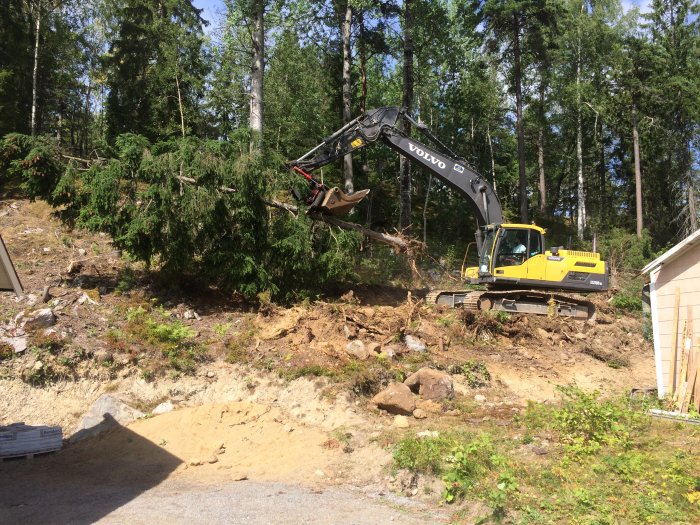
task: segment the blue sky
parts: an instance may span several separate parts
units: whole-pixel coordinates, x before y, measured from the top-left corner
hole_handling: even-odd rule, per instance
[[[198,8],[203,8],[204,10],[202,14],[205,19],[212,23],[207,30],[211,31],[214,22],[217,18],[217,13],[222,12],[224,8],[222,0],[193,0],[193,4]],[[638,7],[641,13],[649,12],[651,9],[651,0],[621,0],[624,11],[626,12],[634,7]]]

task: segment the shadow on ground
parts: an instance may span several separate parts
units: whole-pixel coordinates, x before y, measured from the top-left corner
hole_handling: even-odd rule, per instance
[[[119,425],[106,413],[101,425],[108,430],[98,436],[68,446],[55,454],[28,459],[0,462],[0,520],[3,524],[38,523],[60,523],[83,524],[94,523],[164,481],[182,462],[160,446]]]

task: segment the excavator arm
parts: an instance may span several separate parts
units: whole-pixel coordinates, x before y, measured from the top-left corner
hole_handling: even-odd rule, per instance
[[[501,204],[489,183],[437,139],[421,124],[412,119],[401,107],[383,107],[365,113],[347,124],[296,160],[289,163],[293,169],[303,175],[312,183],[319,183],[309,174],[313,170],[328,164],[352,152],[380,141],[407,158],[426,169],[430,173],[463,196],[477,219],[479,226],[503,223],[503,214]],[[402,119],[415,125],[419,131],[426,135],[444,151],[426,145],[404,134],[396,124]]]

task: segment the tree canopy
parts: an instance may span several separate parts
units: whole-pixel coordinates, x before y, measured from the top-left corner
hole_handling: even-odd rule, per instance
[[[624,9],[620,0],[536,0],[344,1],[296,0],[289,2],[222,0],[216,18],[207,22],[193,0],[87,0],[5,0],[0,19],[0,183],[17,178],[31,197],[49,200],[73,224],[111,234],[115,243],[135,257],[171,272],[192,274],[251,296],[266,291],[288,297],[328,281],[356,276],[367,263],[359,235],[313,225],[307,216],[266,208],[265,201],[286,196],[289,187],[304,185],[284,168],[284,159],[295,158],[342,126],[349,116],[374,107],[405,104],[439,139],[461,154],[495,187],[510,221],[534,221],[549,228],[555,243],[588,247],[593,237],[633,232],[656,250],[675,243],[700,226],[700,8],[691,0],[653,0],[646,13]],[[361,150],[348,162],[326,166],[320,175],[329,186],[348,184],[373,191],[350,219],[369,228],[389,231],[410,225],[435,259],[460,260],[475,226],[459,196],[415,167],[407,173],[394,153],[377,146]]]

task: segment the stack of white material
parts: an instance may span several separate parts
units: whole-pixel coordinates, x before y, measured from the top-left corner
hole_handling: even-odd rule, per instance
[[[62,430],[60,426],[30,426],[23,423],[15,423],[10,425],[0,427],[0,457],[9,457],[36,454],[55,451],[60,449],[62,445]]]

